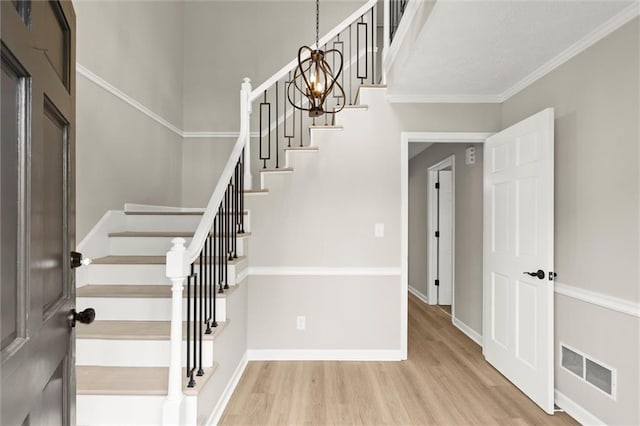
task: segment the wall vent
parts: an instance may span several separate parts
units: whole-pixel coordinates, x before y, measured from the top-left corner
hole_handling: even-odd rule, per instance
[[[616,399],[616,370],[600,362],[593,359],[578,351],[561,343],[561,367],[578,377],[585,382],[593,386],[614,399]]]

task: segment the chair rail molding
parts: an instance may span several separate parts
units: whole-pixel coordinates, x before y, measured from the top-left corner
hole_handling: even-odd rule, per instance
[[[640,303],[635,301],[620,298],[602,293],[589,290],[566,284],[556,281],[554,285],[554,292],[558,294],[578,300],[618,312],[640,318]]]
[[[184,139],[236,139],[239,135],[239,131],[186,131],[178,127],[150,109],[138,101],[84,66],[80,63],[76,63],[76,72],[91,82],[135,109],[177,135]],[[257,132],[251,132],[250,137],[254,138],[259,136]]]

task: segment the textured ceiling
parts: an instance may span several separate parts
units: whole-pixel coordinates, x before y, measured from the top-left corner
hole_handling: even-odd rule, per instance
[[[478,0],[470,1],[438,0],[403,63],[394,63],[393,78],[389,83],[390,96],[439,97],[498,98],[541,67],[622,12],[634,2],[613,0],[533,1],[529,0],[493,1]]]

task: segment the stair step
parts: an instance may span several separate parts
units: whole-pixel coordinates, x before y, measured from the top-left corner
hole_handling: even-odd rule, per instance
[[[344,128],[343,126],[329,125],[313,125],[308,127],[312,130],[320,130],[318,129],[325,130],[343,130]]]
[[[358,105],[345,105],[343,108],[343,110],[351,109],[352,110],[368,110],[368,105],[360,104],[356,104]],[[334,110],[338,110],[340,108],[336,106],[335,108],[334,106]]]
[[[293,172],[293,168],[287,168],[282,167],[282,168],[262,169],[261,168],[260,173],[289,173]]]
[[[76,335],[78,339],[124,340],[170,340],[171,321],[95,321],[89,325],[79,324],[77,328]],[[212,327],[212,334],[203,334],[203,340],[212,340],[221,333],[226,326],[228,321],[219,321],[217,327]],[[186,331],[187,323],[183,321],[183,339],[186,339]]]
[[[318,147],[314,146],[305,146],[299,147],[289,147],[285,148],[285,151],[318,151],[319,149]]]
[[[194,233],[193,231],[178,231],[174,232],[160,231],[123,231],[121,232],[113,232],[108,234],[109,237],[151,237],[174,238],[189,238],[193,237]],[[245,232],[241,234],[239,233],[236,234],[237,238],[244,238],[249,236],[252,234],[249,232]],[[230,234],[225,234],[211,233],[210,231],[209,235],[214,237],[232,235]]]
[[[79,298],[83,297],[88,298],[172,298],[171,285],[147,285],[149,284],[140,285],[100,284],[102,285],[91,284],[81,287],[76,290],[76,297]],[[230,294],[235,291],[239,283],[231,286],[222,293],[216,293],[216,298],[225,298]],[[186,285],[183,291],[183,297],[186,298]]]
[[[162,216],[166,215],[189,216],[201,216],[204,212],[204,210],[200,211],[155,211],[151,210],[149,211],[125,211],[124,214],[127,215],[155,215]]]
[[[76,366],[76,389],[78,395],[151,395],[166,396],[168,389],[168,367],[113,367],[91,366]],[[188,378],[184,369],[183,380],[183,390],[186,395],[197,395],[213,375],[217,366],[204,369],[204,376],[196,378],[196,386],[192,388],[187,387]]]
[[[166,263],[166,256],[156,256],[134,255],[125,255],[121,256],[115,255],[100,257],[102,258],[93,259],[92,264],[97,265],[158,265]],[[245,260],[246,256],[239,256],[235,259],[228,261],[228,265],[235,265]],[[198,258],[197,260],[193,263],[198,263]]]
[[[243,190],[243,193],[246,194],[266,194],[270,191],[267,189],[250,189],[248,190]]]

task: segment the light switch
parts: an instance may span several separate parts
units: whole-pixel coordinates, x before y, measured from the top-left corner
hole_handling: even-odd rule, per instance
[[[374,229],[374,235],[376,238],[380,238],[384,237],[384,224],[382,223],[376,223]]]

